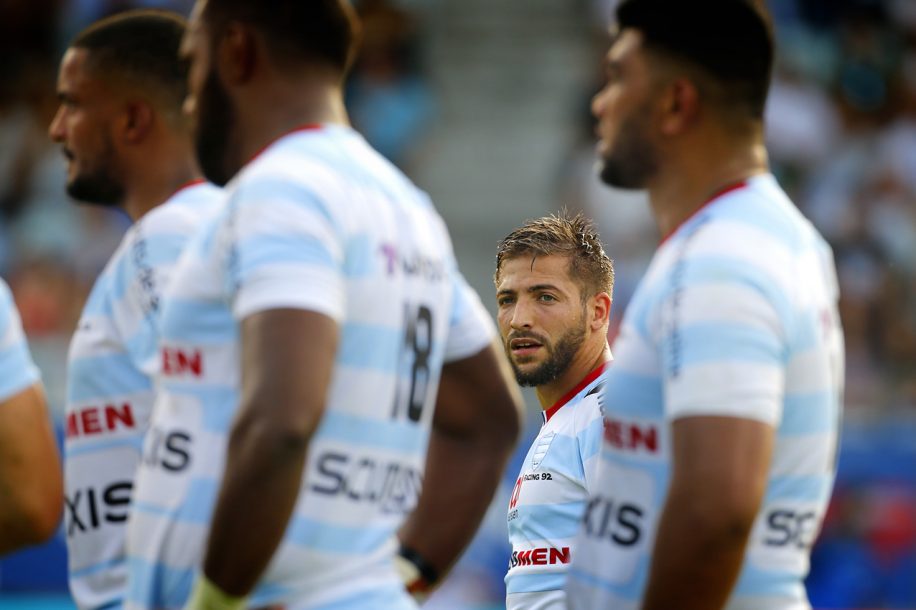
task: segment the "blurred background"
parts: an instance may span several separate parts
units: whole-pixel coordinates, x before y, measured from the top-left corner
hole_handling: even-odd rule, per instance
[[[768,0],[776,21],[779,55],[768,110],[768,138],[774,172],[796,202],[834,246],[842,288],[841,308],[847,344],[847,395],[838,481],[824,530],[813,552],[809,592],[816,608],[916,608],[916,0]],[[612,0],[357,0],[365,25],[365,44],[347,89],[352,120],[373,144],[430,193],[449,225],[463,273],[495,312],[492,274],[496,242],[525,219],[567,207],[593,216],[617,269],[613,316],[617,322],[658,241],[643,194],[605,189],[596,179],[590,98],[600,86]],[[0,274],[11,284],[59,426],[63,407],[66,346],[88,291],[128,224],[118,213],[74,205],[64,194],[64,159],[45,134],[56,107],[56,65],[68,41],[78,30],[99,17],[137,6],[158,6],[188,13],[190,0],[0,0],[0,229]],[[540,423],[536,400],[529,394],[528,429],[482,530],[455,572],[428,605],[434,608],[500,608],[509,549],[505,539],[505,506],[522,458]],[[0,560],[0,608],[67,608],[63,531],[50,544]]]

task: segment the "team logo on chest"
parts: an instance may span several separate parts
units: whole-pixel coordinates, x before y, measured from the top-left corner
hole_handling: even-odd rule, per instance
[[[551,432],[538,438],[535,443],[532,451],[531,466],[532,469],[537,469],[545,457],[552,442],[556,436],[556,432]]]

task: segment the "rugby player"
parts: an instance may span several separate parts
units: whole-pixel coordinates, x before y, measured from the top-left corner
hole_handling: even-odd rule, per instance
[[[617,9],[617,28],[605,62],[607,83],[592,101],[598,125],[601,178],[611,186],[648,189],[652,211],[663,239],[626,312],[602,395],[606,421],[597,492],[589,500],[568,583],[569,608],[797,610],[810,608],[804,585],[810,549],[822,521],[833,484],[843,381],[843,340],[837,309],[838,292],[831,249],[769,174],[762,119],[774,53],[769,19],[758,3],[747,0],[709,0],[701,5],[675,0],[624,0]]]
[[[607,339],[614,269],[590,223],[581,214],[571,218],[564,214],[529,221],[508,235],[499,245],[495,277],[499,331],[518,383],[535,388],[545,422],[525,457],[508,506],[508,532],[512,549],[506,581],[508,610],[558,610],[566,608],[563,587],[571,556],[575,554],[574,539],[593,485],[603,429],[599,398],[602,372],[612,359]]]
[[[289,608],[416,608],[395,566],[396,549],[414,571],[413,591],[441,577],[470,540],[491,499],[519,429],[520,398],[487,312],[458,272],[446,227],[425,195],[350,128],[343,103],[342,80],[351,61],[358,25],[347,0],[201,0],[195,5],[182,53],[191,61],[189,109],[195,117],[198,156],[206,176],[227,189],[227,205],[188,248],[163,303],[160,389],[140,471],[129,531],[129,608],[235,608],[279,605]]]
[[[71,343],[68,358],[65,448],[66,536],[69,553],[69,579],[72,596],[81,609],[122,607],[126,584],[125,535],[134,479],[154,397],[152,377],[159,364],[156,348],[161,295],[183,248],[203,217],[215,211],[221,191],[201,180],[186,118],[182,112],[187,80],[186,66],[177,56],[186,23],[181,16],[161,11],[129,11],[97,22],[76,36],[62,58],[58,80],[59,109],[49,128],[50,137],[61,146],[68,163],[67,193],[80,202],[124,210],[134,222],[92,288]]]

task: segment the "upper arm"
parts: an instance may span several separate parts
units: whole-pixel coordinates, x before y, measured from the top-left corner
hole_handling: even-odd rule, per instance
[[[240,186],[228,212],[231,243],[229,289],[232,310],[241,327],[242,418],[247,407],[256,405],[260,415],[273,423],[289,427],[298,434],[311,435],[323,411],[336,355],[340,321],[345,317],[345,262],[346,240],[330,207],[306,185],[260,177]]]
[[[447,363],[443,366],[433,423],[434,431],[448,435],[465,436],[483,428],[501,441],[515,442],[521,426],[522,404],[521,396],[502,351],[494,340],[474,355]]]
[[[711,504],[710,516],[720,509],[734,510],[748,519],[752,519],[761,503],[767,485],[769,469],[775,437],[774,428],[769,424],[751,419],[715,416],[695,416],[678,419],[672,425],[672,484],[689,491],[699,504]]]
[[[245,410],[255,407],[258,418],[301,437],[310,437],[321,418],[332,373],[338,338],[338,325],[332,319],[320,313],[298,309],[267,309],[246,317],[241,324],[241,356],[242,388],[240,420],[254,414]]]
[[[6,551],[20,545],[42,541],[52,534],[59,520],[63,505],[63,486],[61,465],[42,387],[36,383],[0,401],[0,496],[5,500],[0,505],[0,526],[4,532],[0,544]]]
[[[782,418],[787,356],[789,349],[789,307],[775,279],[744,261],[711,257],[688,259],[663,303],[658,346],[662,373],[666,417],[672,421],[673,486],[705,491],[702,495],[717,505],[756,511],[766,486],[775,431]]]

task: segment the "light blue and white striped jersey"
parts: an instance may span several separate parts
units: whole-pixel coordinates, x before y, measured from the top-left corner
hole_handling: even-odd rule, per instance
[[[91,290],[70,346],[67,386],[65,446],[66,536],[69,553],[70,592],[81,609],[121,607],[126,589],[125,535],[134,477],[141,457],[142,440],[147,427],[154,398],[152,378],[158,365],[157,348],[160,299],[183,248],[205,217],[215,213],[222,198],[222,191],[209,184],[195,183],[179,190],[167,201],[151,210],[130,228]]]
[[[584,378],[579,384],[543,413],[545,422],[527,453],[511,496],[507,514],[509,541],[512,547],[508,571],[505,578],[507,594],[506,603],[507,610],[566,610],[565,595],[563,589],[571,558],[575,553],[574,541],[590,492],[594,490],[596,471],[602,439],[603,421],[599,404],[600,376],[607,365],[602,365]]]
[[[661,245],[628,308],[615,346],[616,364],[607,372],[602,400],[605,411],[605,434],[599,469],[599,491],[589,500],[567,587],[570,608],[639,609],[647,581],[657,525],[671,478],[671,422],[685,416],[725,416],[758,420],[774,426],[776,437],[765,496],[750,536],[740,576],[727,605],[728,610],[793,610],[810,608],[802,580],[808,572],[810,548],[818,532],[833,485],[843,385],[844,347],[837,309],[838,291],[831,251],[823,239],[794,206],[770,174],[752,178],[713,199]]]
[[[138,479],[136,503],[129,528],[130,608],[176,609],[184,604],[202,562],[212,513],[223,474],[227,440],[240,398],[239,322],[256,313],[277,308],[295,308],[325,314],[338,323],[340,336],[323,419],[310,443],[300,494],[281,544],[251,598],[252,607],[279,603],[289,609],[415,609],[394,567],[395,532],[414,505],[420,489],[438,382],[443,363],[475,355],[492,342],[496,331],[486,311],[458,272],[447,230],[426,195],[347,126],[329,125],[300,129],[279,139],[241,170],[229,186],[227,208],[194,241],[182,259],[164,303],[160,389]]]
[[[0,279],[0,401],[5,401],[38,382],[40,377],[38,370],[31,357],[23,330],[20,317],[8,286],[4,280]]]

